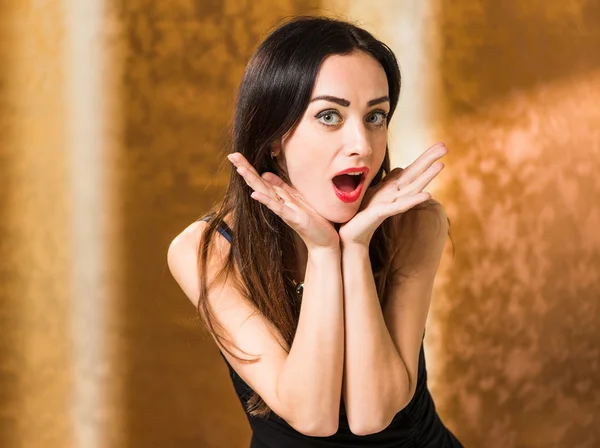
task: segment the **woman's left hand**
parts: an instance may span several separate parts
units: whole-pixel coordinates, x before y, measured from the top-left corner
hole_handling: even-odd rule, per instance
[[[396,168],[389,173],[377,186],[368,189],[358,212],[352,219],[341,226],[339,230],[341,245],[354,244],[369,245],[372,236],[376,230],[386,218],[404,212],[417,205],[431,198],[431,194],[422,190],[444,169],[444,164],[438,160],[445,155],[448,151],[444,143],[437,143],[429,148],[410,165],[406,169]]]

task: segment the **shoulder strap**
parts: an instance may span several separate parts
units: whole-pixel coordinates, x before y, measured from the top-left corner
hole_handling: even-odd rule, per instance
[[[228,225],[224,222],[217,228],[218,232],[222,235],[228,240],[231,245],[232,242],[232,235],[231,237],[232,232]],[[207,222],[212,218],[211,214],[200,219],[201,221],[205,221]]]

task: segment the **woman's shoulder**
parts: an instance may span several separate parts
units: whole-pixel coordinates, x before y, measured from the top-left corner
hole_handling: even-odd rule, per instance
[[[208,225],[207,221],[197,220],[188,225],[178,234],[173,239],[169,245],[167,252],[167,263],[171,274],[187,295],[194,304],[197,299],[199,286],[198,279],[198,270],[200,262],[200,244],[204,233]],[[216,270],[225,262],[229,254],[229,243],[226,238],[215,233],[216,236],[209,241],[209,247],[207,264],[208,272],[212,274]]]
[[[432,198],[410,209],[405,212],[392,217],[393,227],[400,232],[399,238],[413,237],[413,238],[430,236],[434,237],[442,233],[447,233],[448,227],[448,218],[445,210],[441,203]]]
[[[175,237],[171,242],[177,244],[185,243],[189,243],[193,241],[199,242],[202,235],[207,225],[207,221],[200,219],[194,221],[189,224],[178,234]]]
[[[180,247],[193,248],[197,251],[199,247],[202,237],[208,225],[208,221],[210,220],[210,216],[206,216],[193,221],[188,225],[178,234],[174,237],[169,246],[169,250],[180,248]],[[212,238],[210,244],[220,249],[223,248],[228,248],[229,242],[227,238]],[[228,225],[225,223],[224,227],[229,229]],[[223,233],[219,232],[224,237]]]
[[[407,211],[393,217],[394,237],[393,243],[396,248],[396,262],[406,266],[418,266],[433,253],[438,252],[437,248],[443,246],[449,233],[449,223],[447,215],[442,205],[433,198]]]
[[[203,234],[207,226],[207,222],[202,220],[196,220],[188,225],[174,237],[169,245],[168,254],[168,258],[171,259],[173,255],[193,249],[197,251]]]

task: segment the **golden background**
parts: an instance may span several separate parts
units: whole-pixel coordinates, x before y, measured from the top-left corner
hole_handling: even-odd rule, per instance
[[[595,447],[600,445],[600,329],[600,179],[600,27],[600,2],[592,0],[551,1],[471,0],[414,2],[389,0],[377,3],[344,0],[233,1],[135,0],[126,2],[88,1],[102,8],[80,8],[74,20],[71,1],[6,0],[0,3],[0,333],[0,447],[248,447],[250,431],[214,342],[197,326],[194,310],[167,272],[166,250],[171,239],[215,201],[226,183],[223,156],[236,88],[248,58],[259,41],[283,17],[301,13],[329,12],[360,21],[384,41],[401,42],[402,19],[427,2],[423,23],[423,57],[432,69],[425,94],[428,113],[427,140],[448,143],[447,167],[433,189],[451,217],[456,254],[446,253],[436,286],[426,342],[431,389],[441,417],[468,447]],[[91,88],[100,102],[88,102],[77,81],[85,85],[87,70],[100,81]],[[97,178],[98,200],[80,191],[79,166],[84,180]],[[418,42],[409,40],[395,49],[402,65]],[[395,159],[409,146],[394,128]],[[89,42],[80,40],[88,22],[99,26]],[[99,148],[99,163],[89,156],[92,147]],[[93,132],[84,126],[86,117],[99,128]]]

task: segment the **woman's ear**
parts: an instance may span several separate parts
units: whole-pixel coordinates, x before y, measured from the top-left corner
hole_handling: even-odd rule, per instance
[[[276,139],[271,145],[271,154],[270,152],[271,158],[274,158],[278,156],[281,152],[281,141],[280,139]]]
[[[282,139],[278,139],[271,144],[271,150],[270,154],[271,158],[275,165],[277,170],[281,170],[281,172],[286,173],[287,169],[285,158],[282,151]],[[277,174],[281,174],[279,171]]]

